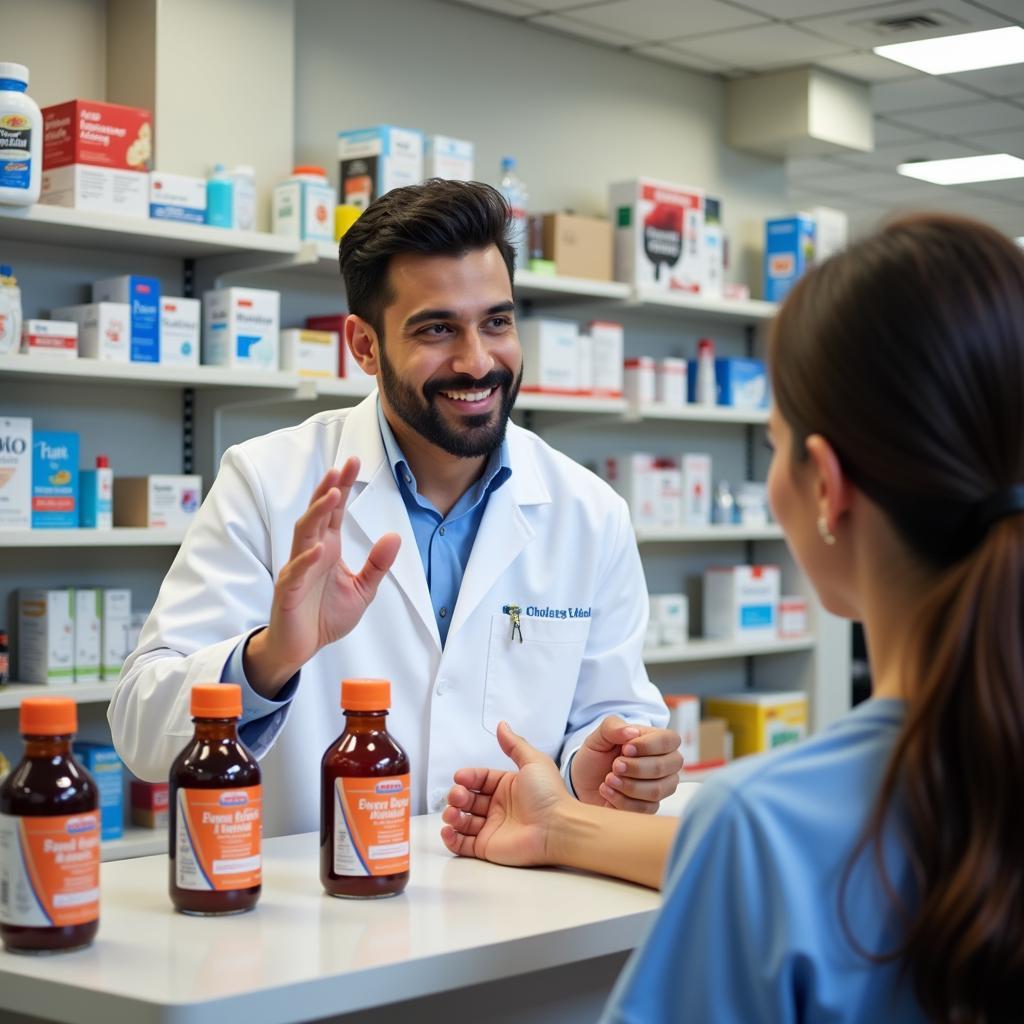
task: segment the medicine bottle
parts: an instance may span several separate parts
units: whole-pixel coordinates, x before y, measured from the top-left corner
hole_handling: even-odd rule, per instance
[[[341,704],[346,720],[345,730],[323,755],[321,779],[320,878],[328,895],[350,898],[376,898],[397,895],[405,889],[409,873],[409,832],[410,810],[409,764],[406,753],[387,731],[387,715],[391,702],[389,681],[349,679],[341,683]]]
[[[97,933],[99,920],[100,826],[98,787],[72,753],[72,738],[77,729],[77,705],[69,698],[40,697],[21,701],[18,726],[25,741],[24,756],[0,785],[0,936],[7,951],[44,955],[89,946]]]
[[[0,61],[0,203],[14,205],[30,205],[38,201],[41,188],[43,121],[39,106],[27,94],[29,78],[28,68],[20,64]]]
[[[204,916],[240,913],[254,908],[261,891],[262,790],[260,769],[254,757],[237,737],[237,723],[242,711],[241,689],[235,684],[194,685],[191,694],[191,711],[195,727],[194,736],[172,765],[169,783],[169,885],[172,904],[182,913]]]

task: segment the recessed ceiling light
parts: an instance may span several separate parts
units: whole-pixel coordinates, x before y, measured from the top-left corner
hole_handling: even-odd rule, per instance
[[[946,185],[985,181],[1003,180],[1024,177],[1024,159],[1003,153],[962,158],[921,161],[899,164],[897,169],[900,174],[937,184]]]
[[[933,75],[948,74],[985,68],[1004,66],[1024,62],[1024,28],[1015,26],[901,43],[884,45],[873,48],[875,54]]]

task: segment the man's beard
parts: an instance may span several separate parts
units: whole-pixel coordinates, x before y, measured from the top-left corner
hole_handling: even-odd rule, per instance
[[[469,458],[489,455],[501,446],[504,440],[511,409],[519,392],[522,376],[522,368],[515,380],[510,369],[497,368],[478,380],[463,376],[442,380],[430,380],[424,386],[422,395],[400,379],[389,362],[382,344],[380,361],[383,391],[391,407],[404,422],[430,443],[455,456]],[[483,414],[461,416],[462,429],[453,429],[434,402],[440,391],[478,391],[499,388],[501,400],[497,409]]]

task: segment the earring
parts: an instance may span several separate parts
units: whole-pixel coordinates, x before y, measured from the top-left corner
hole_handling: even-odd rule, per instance
[[[817,528],[822,541],[829,546],[833,546],[836,542],[836,538],[828,528],[826,517],[822,515],[817,518]]]

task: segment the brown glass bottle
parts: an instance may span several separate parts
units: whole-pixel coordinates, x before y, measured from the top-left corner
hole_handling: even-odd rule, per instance
[[[342,682],[341,704],[346,716],[346,730],[324,753],[321,769],[320,879],[325,890],[331,896],[350,898],[377,898],[397,895],[405,889],[409,876],[409,762],[406,753],[387,731],[387,713],[390,706],[390,683],[383,680],[346,680]]]
[[[9,952],[44,954],[80,949],[91,944],[99,929],[100,801],[96,784],[72,754],[72,739],[77,727],[77,706],[69,698],[28,698],[21,703],[19,727],[25,741],[24,756],[0,786],[0,938]],[[49,853],[44,845],[51,847],[55,839],[61,854]]]
[[[261,892],[262,789],[258,761],[237,737],[237,721],[241,714],[241,692],[239,686],[224,683],[192,687],[191,709],[195,726],[194,736],[172,765],[169,782],[169,893],[175,908],[182,913],[206,916],[240,913],[254,908]]]

